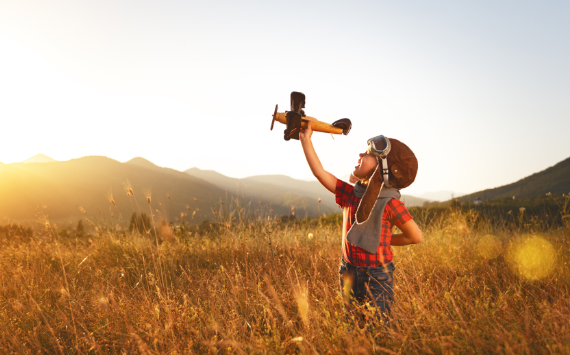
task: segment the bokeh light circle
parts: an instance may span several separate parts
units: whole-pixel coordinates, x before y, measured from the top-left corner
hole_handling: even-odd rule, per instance
[[[554,270],[556,259],[556,251],[550,242],[543,238],[538,236],[530,236],[514,247],[513,256],[513,260],[515,271],[522,277],[528,280],[537,280],[542,279],[550,275]]]
[[[503,249],[502,243],[499,238],[493,235],[488,234],[481,237],[477,244],[476,249],[478,253],[483,259],[488,260],[494,259],[498,257],[502,253]]]

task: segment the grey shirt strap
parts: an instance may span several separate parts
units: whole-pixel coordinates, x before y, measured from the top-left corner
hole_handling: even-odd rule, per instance
[[[370,253],[375,254],[380,244],[380,236],[382,229],[382,218],[386,204],[393,198],[399,199],[401,196],[400,192],[394,188],[387,188],[383,187],[373,207],[369,217],[365,222],[357,223],[356,219],[348,232],[346,237],[349,242],[365,250]],[[367,188],[358,183],[355,186],[353,191],[356,197],[362,198]]]

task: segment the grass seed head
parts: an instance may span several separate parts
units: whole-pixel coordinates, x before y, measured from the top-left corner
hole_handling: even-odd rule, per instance
[[[147,200],[147,203],[150,204],[151,204],[151,190],[149,189],[145,189],[143,192]]]
[[[114,205],[116,206],[116,204],[114,200],[112,191],[111,191],[107,193],[106,196],[109,201],[110,202]]]
[[[124,190],[129,198],[134,195],[134,194],[131,183],[130,182],[127,178],[124,184],[123,183]]]

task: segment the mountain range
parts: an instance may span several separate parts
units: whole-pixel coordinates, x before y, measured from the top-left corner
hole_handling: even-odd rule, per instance
[[[19,163],[0,164],[0,217],[8,221],[36,221],[42,216],[58,222],[73,220],[85,216],[96,217],[102,215],[127,218],[135,211],[149,214],[151,210],[154,215],[172,221],[182,213],[195,214],[195,220],[210,218],[222,207],[233,209],[238,202],[253,212],[269,213],[279,215],[290,215],[293,207],[296,215],[302,217],[339,211],[332,194],[316,181],[299,180],[283,175],[261,175],[240,179],[228,177],[214,171],[193,168],[183,172],[168,168],[162,168],[143,158],[136,158],[124,163],[102,156],[91,156],[65,161],[56,161],[44,155],[38,155]],[[402,199],[409,206],[423,204],[424,200],[404,195]],[[129,197],[126,191],[130,187],[135,194]],[[150,207],[147,201],[147,194],[151,197]]]
[[[285,175],[260,175],[239,179],[226,176],[215,171],[192,168],[183,172],[168,168],[162,168],[143,158],[136,158],[124,163],[103,156],[92,156],[64,161],[56,161],[44,155],[38,155],[20,163],[0,164],[0,217],[8,221],[35,221],[46,215],[52,221],[70,221],[86,215],[91,217],[120,215],[127,219],[135,211],[154,215],[167,220],[174,220],[182,213],[193,215],[195,221],[210,218],[222,208],[233,209],[237,203],[255,213],[283,215],[290,215],[293,206],[296,215],[302,217],[339,211],[332,194],[316,181],[297,180]],[[552,167],[511,184],[458,197],[461,202],[473,201],[477,197],[490,200],[501,198],[522,197],[570,192],[570,157]],[[426,200],[403,194],[402,199],[408,207],[422,205]],[[129,197],[127,193],[129,186],[135,194]],[[147,196],[151,197],[151,205],[148,204]]]

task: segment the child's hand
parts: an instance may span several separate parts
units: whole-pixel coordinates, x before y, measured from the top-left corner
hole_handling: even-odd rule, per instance
[[[311,121],[309,121],[306,129],[299,132],[299,138],[301,142],[310,141],[313,131],[311,125]]]

